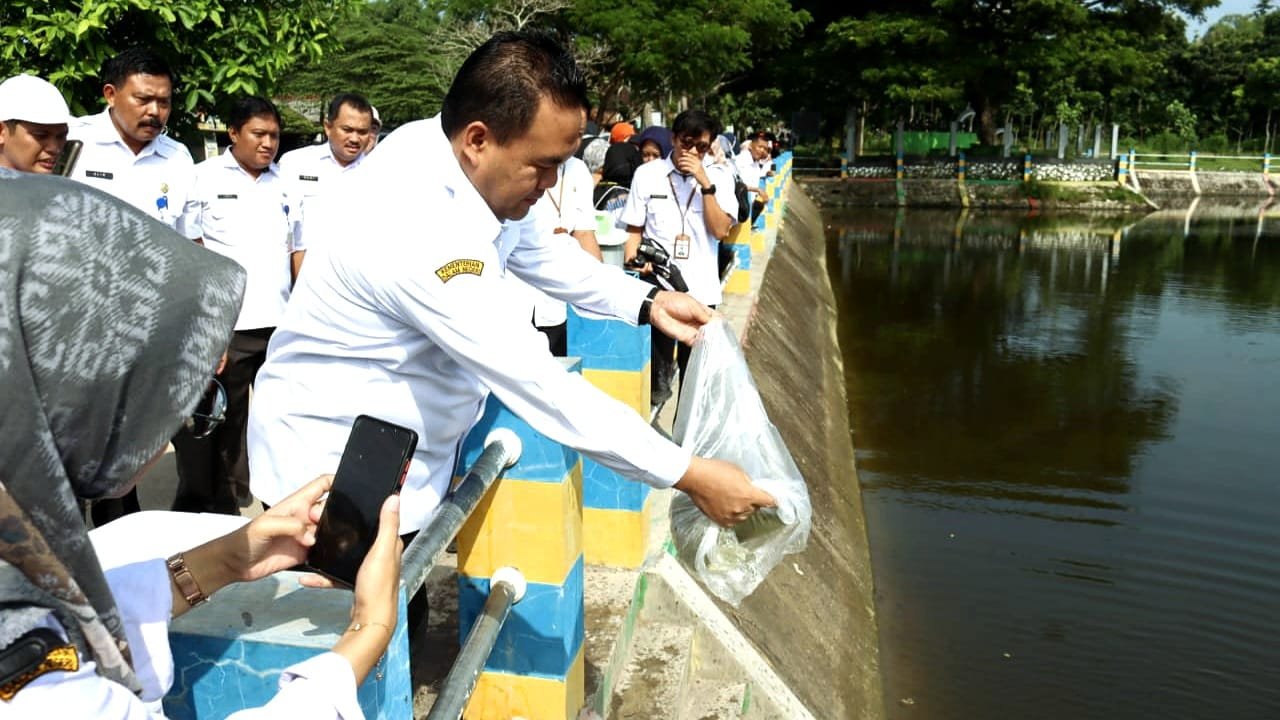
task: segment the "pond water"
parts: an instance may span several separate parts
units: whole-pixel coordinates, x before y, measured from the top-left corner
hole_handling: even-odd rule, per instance
[[[851,417],[876,578],[882,665],[889,718],[1280,718],[1280,211],[1203,205],[1141,217],[1051,216],[862,209],[828,216],[830,265],[839,303]]]

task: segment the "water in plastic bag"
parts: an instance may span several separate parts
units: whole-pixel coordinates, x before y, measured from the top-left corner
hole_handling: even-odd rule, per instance
[[[732,529],[721,528],[701,513],[687,496],[678,493],[673,499],[670,516],[672,537],[680,560],[712,593],[735,607],[757,587],[785,555],[801,551],[806,545],[813,514],[804,480],[778,432],[768,418],[733,331],[721,317],[704,326],[693,348],[679,403],[673,437],[697,456],[716,458],[740,465],[756,485],[777,499],[778,508],[760,510]]]

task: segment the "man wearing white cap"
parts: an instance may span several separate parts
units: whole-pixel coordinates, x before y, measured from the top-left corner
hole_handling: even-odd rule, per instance
[[[56,87],[45,80],[31,75],[17,75],[0,83],[0,166],[17,171],[46,174],[51,173],[67,139],[70,114],[66,101]]]

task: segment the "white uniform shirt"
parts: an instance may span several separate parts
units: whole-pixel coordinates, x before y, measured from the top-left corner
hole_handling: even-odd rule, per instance
[[[570,233],[578,231],[595,231],[596,227],[592,198],[594,183],[590,171],[582,160],[571,156],[560,168],[555,185],[545,191],[543,196],[532,208],[529,216],[537,233],[548,243],[559,243],[581,250],[581,245]],[[536,289],[511,274],[510,279],[525,289],[532,307],[534,324],[539,327],[556,326],[567,321],[566,304]],[[557,228],[569,231],[557,233]]]
[[[702,194],[696,179],[679,174],[669,156],[641,165],[636,171],[621,221],[627,225],[643,227],[643,236],[656,241],[668,252],[688,285],[690,295],[706,305],[718,305],[722,298],[717,259],[719,241],[708,233],[704,219]],[[734,182],[731,169],[722,164],[704,166],[709,181],[716,186],[715,197],[722,211],[732,218],[737,216],[738,204],[734,194]],[[690,237],[689,258],[677,259],[675,237],[682,233]]]
[[[173,656],[167,639],[173,599],[165,560],[155,559],[106,569],[105,576],[117,604],[131,652],[133,666],[143,690],[141,698],[132,693],[127,688],[96,673],[96,663],[82,656],[78,671],[45,673],[30,682],[8,702],[0,702],[0,718],[94,718],[98,720],[159,720],[165,717],[158,702],[170,688],[174,677]],[[350,720],[364,717],[356,701],[355,677],[348,660],[328,651],[287,668],[280,677],[280,690],[266,706],[234,712],[227,720],[267,720],[273,718],[316,718]],[[60,623],[50,614],[44,625],[67,637]]]
[[[767,168],[764,161],[758,161],[753,157],[749,148],[745,148],[735,156],[734,161],[738,174],[742,181],[748,188],[759,189]],[[754,193],[749,193],[749,199],[755,200]]]
[[[423,528],[450,484],[460,443],[480,415],[489,391],[538,431],[627,476],[661,488],[675,484],[688,468],[691,453],[657,435],[633,409],[607,396],[578,375],[566,372],[519,308],[522,300],[504,276],[509,271],[552,295],[582,308],[633,322],[651,286],[578,250],[542,243],[537,233],[507,232],[461,169],[437,118],[407,124],[389,135],[359,169],[338,180],[345,206],[324,214],[321,237],[296,285],[284,318],[270,341],[267,361],[257,377],[248,431],[252,491],[271,505],[319,474],[335,471],[354,418],[364,412],[416,430],[420,438],[402,493],[401,532]]]
[[[291,208],[295,211],[293,249],[299,251],[308,249],[307,229],[308,225],[306,214],[309,201],[314,209],[320,197],[331,184],[335,178],[358,167],[366,156],[363,152],[346,166],[341,165],[333,156],[331,144],[327,141],[321,144],[303,147],[289,152],[278,159],[278,171],[289,187]]]
[[[235,327],[236,331],[276,327],[283,313],[291,287],[290,254],[293,248],[289,201],[286,184],[274,164],[255,178],[244,170],[229,149],[222,154],[196,165],[195,197],[206,248],[232,259],[243,267],[248,275],[244,298]]]
[[[200,238],[202,233],[197,217],[195,202],[191,194],[194,183],[194,162],[186,147],[168,136],[160,135],[135,154],[123,141],[109,114],[109,109],[99,114],[78,118],[69,125],[69,138],[83,141],[83,147],[71,178],[100,189],[134,206],[191,239]]]

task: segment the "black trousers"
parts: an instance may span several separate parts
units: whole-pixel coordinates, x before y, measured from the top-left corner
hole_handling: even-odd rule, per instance
[[[239,498],[250,498],[246,435],[250,389],[265,359],[267,346],[273,327],[235,332],[228,348],[226,365],[217,377],[227,392],[226,420],[208,438],[196,439],[184,428],[173,438],[178,478],[178,489],[172,508],[176,511],[239,514]]]
[[[567,322],[551,326],[534,326],[538,331],[543,333],[548,339],[549,347],[552,355],[556,357],[563,357],[567,356]]]
[[[673,392],[678,394],[679,389],[682,385],[692,348],[669,337],[656,328],[651,328],[651,405],[660,405],[672,398]],[[712,305],[713,310],[718,306]]]

